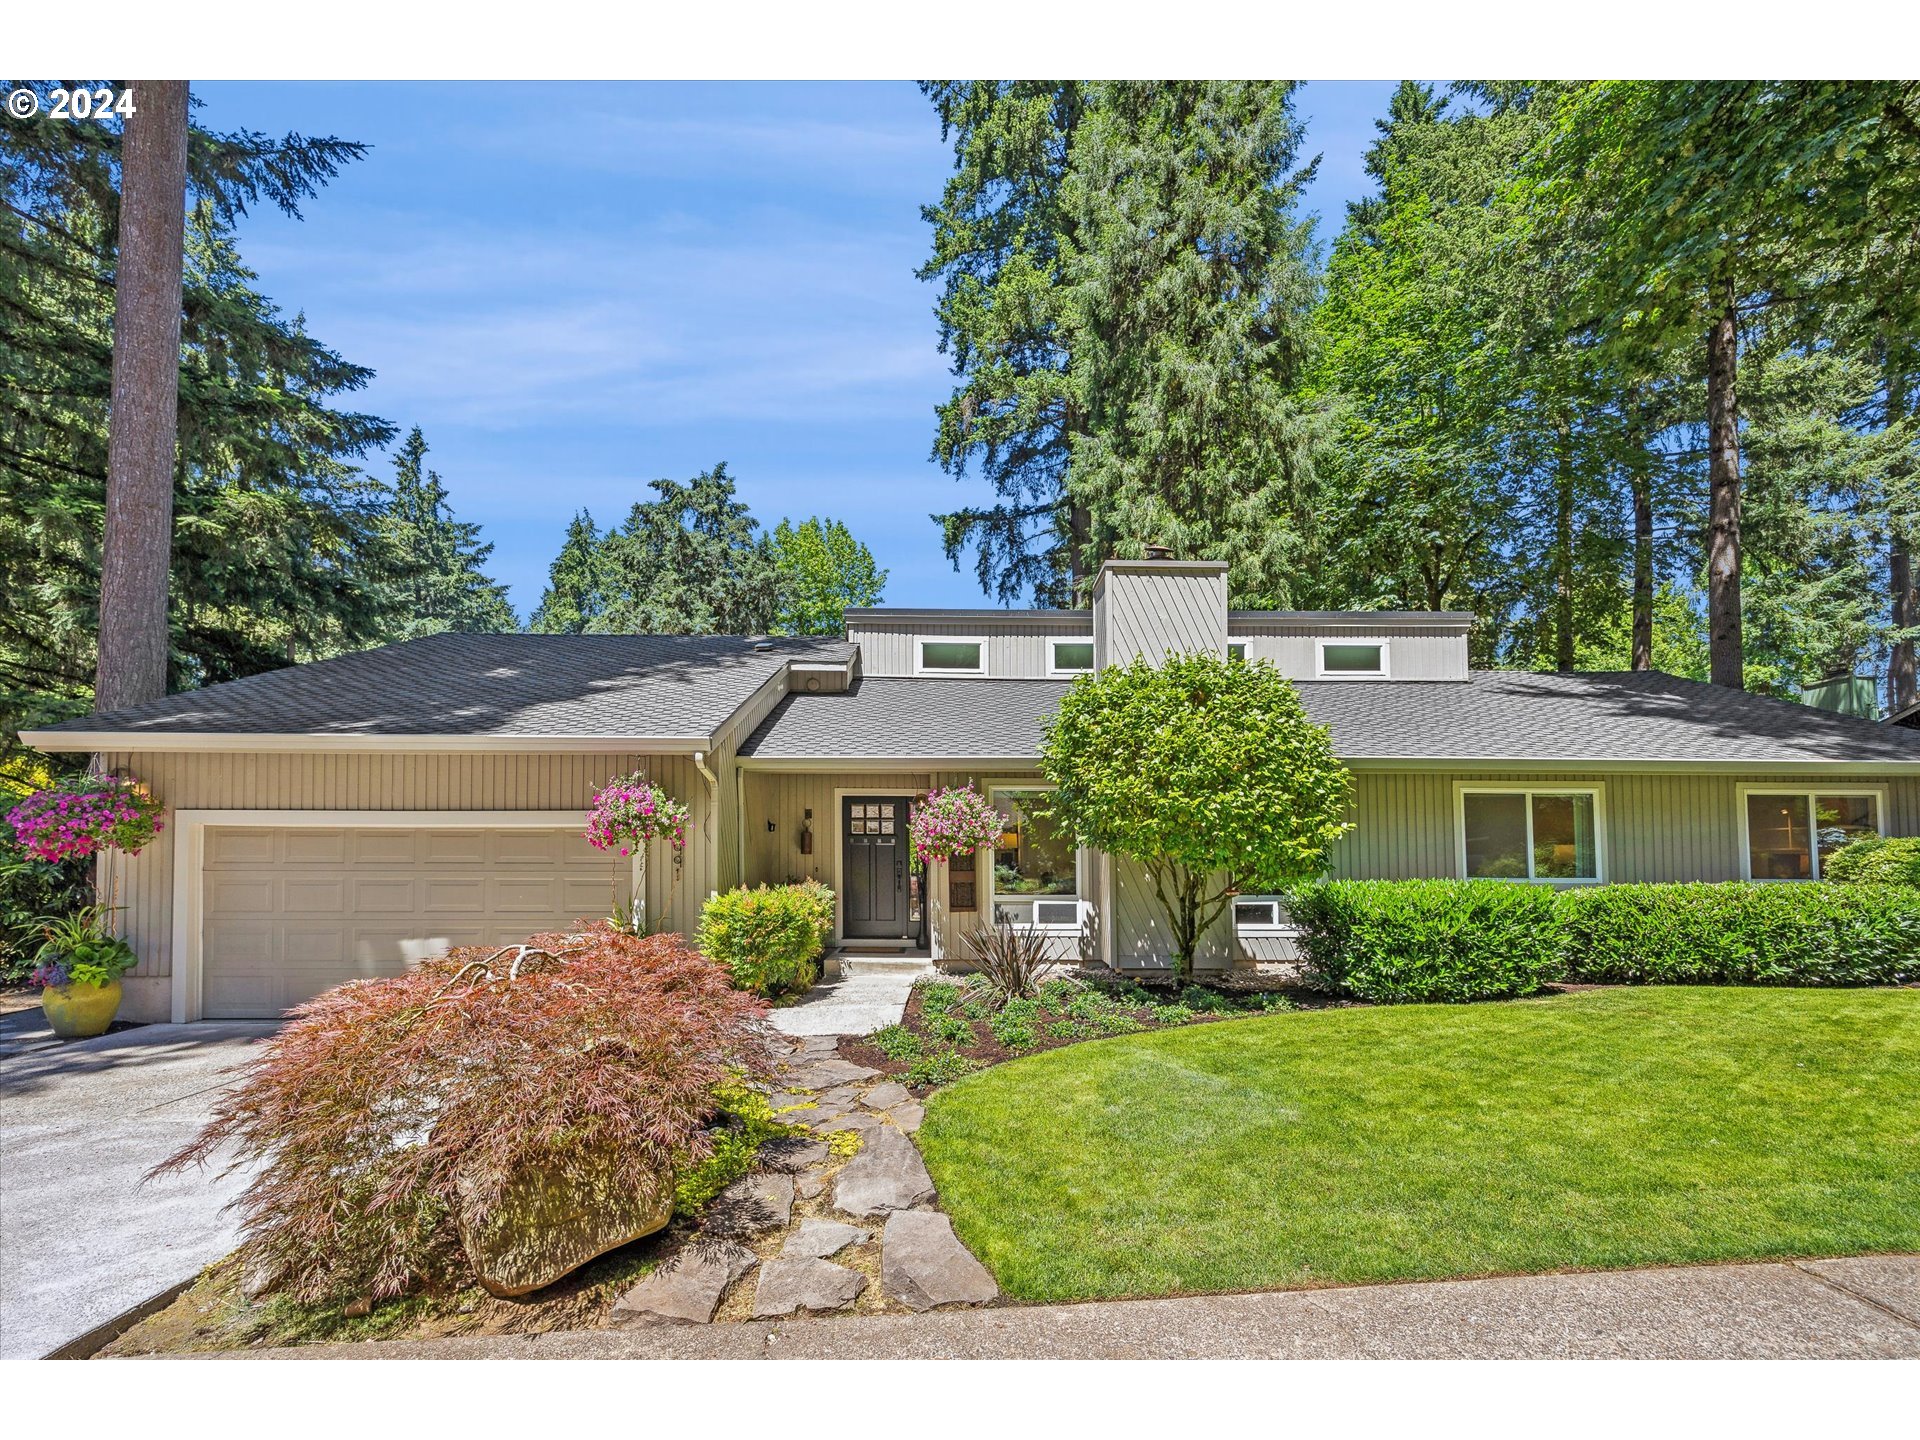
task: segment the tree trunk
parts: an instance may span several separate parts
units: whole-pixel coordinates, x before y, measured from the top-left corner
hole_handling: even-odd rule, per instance
[[[1631,669],[1638,671],[1652,670],[1654,542],[1651,475],[1644,463],[1637,459],[1630,478],[1633,509],[1633,559]]]
[[[1724,294],[1725,306],[1714,321],[1707,337],[1707,389],[1710,501],[1708,569],[1709,650],[1711,683],[1736,689],[1744,689],[1741,577],[1741,489],[1737,397],[1737,318],[1730,285]]]
[[[136,109],[125,123],[115,292],[107,490],[103,539],[95,709],[108,711],[164,696],[167,690],[169,578],[180,349],[189,83],[182,81],[131,81]]]
[[[1559,431],[1557,470],[1555,658],[1557,671],[1565,673],[1575,670],[1573,543],[1574,479],[1570,454],[1571,442],[1569,430],[1563,423]]]
[[[1916,588],[1910,537],[1896,525],[1891,530],[1889,548],[1890,619],[1896,631],[1920,626],[1920,588]],[[1916,644],[1911,635],[1896,639],[1891,648],[1888,677],[1888,703],[1890,713],[1904,709],[1920,697],[1920,678],[1916,674]],[[1903,364],[1890,350],[1887,371],[1886,424],[1894,426],[1906,417],[1909,400],[1909,379]]]

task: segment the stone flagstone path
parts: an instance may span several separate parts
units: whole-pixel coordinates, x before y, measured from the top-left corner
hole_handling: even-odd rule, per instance
[[[903,1086],[838,1056],[833,1035],[791,1039],[771,1101],[785,1121],[808,1124],[815,1136],[774,1142],[760,1150],[761,1170],[729,1186],[710,1207],[697,1234],[616,1302],[602,1323],[613,1329],[850,1312],[873,1314],[989,1304],[999,1296],[993,1277],[956,1237],[949,1218],[935,1208],[935,1186],[910,1136],[921,1123],[922,1107]],[[859,1137],[857,1154],[836,1153],[834,1136],[849,1130]]]

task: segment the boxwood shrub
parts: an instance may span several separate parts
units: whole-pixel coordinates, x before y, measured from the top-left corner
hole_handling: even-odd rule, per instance
[[[1563,966],[1561,934],[1551,888],[1484,880],[1415,880],[1407,881],[1331,881],[1311,887],[1293,897],[1289,914],[1302,929],[1301,944],[1312,972],[1323,983],[1358,998],[1379,1002],[1455,1002],[1528,995],[1560,976]]]
[[[1886,838],[1872,836],[1855,840],[1822,861],[1822,875],[1835,884],[1890,884],[1920,888],[1920,837]]]
[[[806,990],[819,978],[821,957],[834,922],[834,898],[831,889],[815,880],[803,884],[730,890],[711,897],[703,907],[696,943],[701,953],[727,967],[737,986],[771,998]]]
[[[1920,891],[1895,885],[1807,884],[1618,884],[1567,891],[1558,897],[1570,979],[1599,983],[1730,983],[1790,985],[1852,985],[1896,983],[1920,977]]]

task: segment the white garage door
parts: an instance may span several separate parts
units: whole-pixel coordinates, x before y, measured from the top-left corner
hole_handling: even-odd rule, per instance
[[[268,1017],[347,980],[402,973],[410,962],[462,944],[503,944],[607,914],[612,860],[586,843],[579,829],[303,828],[217,827],[206,831],[203,886],[202,1013],[209,1018]],[[623,873],[620,899],[628,897]]]

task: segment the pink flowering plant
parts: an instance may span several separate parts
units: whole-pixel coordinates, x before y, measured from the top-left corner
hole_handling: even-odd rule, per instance
[[[915,862],[924,866],[990,846],[1011,823],[1008,817],[992,807],[984,796],[968,785],[932,790],[914,807],[908,830]]]
[[[136,854],[164,828],[164,808],[143,783],[126,777],[86,775],[72,778],[28,796],[10,811],[6,818],[20,847],[37,861],[54,862],[87,858],[104,849]]]
[[[623,856],[636,855],[641,863],[635,883],[635,895],[644,894],[645,849],[652,841],[664,839],[670,844],[675,863],[674,879],[677,884],[691,816],[688,808],[638,771],[628,776],[614,778],[595,795],[587,816],[586,839],[596,848]],[[613,903],[609,923],[625,933],[635,932],[634,907],[622,906],[618,898],[619,865],[616,861],[612,879]]]

